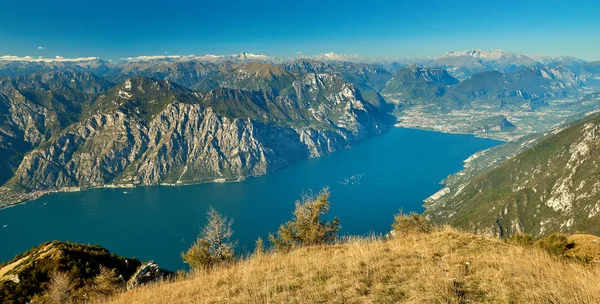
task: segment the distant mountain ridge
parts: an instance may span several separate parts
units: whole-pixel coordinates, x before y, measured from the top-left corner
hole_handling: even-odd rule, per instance
[[[179,62],[196,61],[219,64],[226,62],[244,63],[255,62],[278,64],[299,60],[313,60],[325,62],[345,62],[380,65],[393,71],[408,65],[415,64],[446,69],[456,78],[463,79],[475,73],[491,70],[496,70],[502,72],[511,72],[524,67],[537,66],[555,66],[562,65],[573,70],[579,70],[588,62],[577,58],[568,56],[528,55],[500,50],[494,50],[488,51],[476,49],[465,51],[451,51],[441,56],[434,58],[366,57],[356,54],[340,54],[332,52],[310,55],[299,54],[295,57],[275,57],[263,54],[244,52],[226,55],[171,55],[165,54],[122,58],[120,62],[112,62],[103,60],[97,57],[75,58],[65,58],[57,56],[56,58],[37,58],[29,56],[22,57],[12,56],[0,56],[0,76],[14,76],[18,73],[46,72],[62,68],[71,68],[77,71],[92,71],[100,75],[113,74],[124,66],[133,63],[158,64],[168,62],[174,63]]]
[[[427,66],[447,69],[453,76],[463,80],[474,74],[486,71],[513,72],[526,67],[551,66],[557,66],[561,65],[575,70],[579,69],[587,62],[577,58],[565,56],[557,56],[553,57],[545,55],[539,55],[529,56],[513,52],[508,52],[501,50],[486,51],[482,50],[471,50],[467,51],[456,52],[452,51],[429,62]]]
[[[453,85],[459,84],[459,80],[453,77],[445,70],[437,68],[428,68],[418,65],[411,65],[400,70],[395,73],[381,93],[393,102],[412,105],[425,99],[432,100],[442,96],[446,93],[446,89]]]
[[[87,72],[91,72],[97,75],[104,75],[108,73],[113,69],[114,65],[107,61],[95,57],[85,58],[66,59],[62,58],[44,59],[35,59],[28,57],[20,58],[12,56],[10,60],[5,57],[0,56],[0,76],[20,76],[35,73],[41,73],[57,71]]]
[[[520,106],[524,103],[529,102],[528,108],[533,108],[544,105],[544,99],[559,98],[584,86],[585,82],[575,74],[565,67],[535,67],[523,68],[514,72],[506,73],[495,71],[488,71],[475,74],[463,81],[454,78],[445,70],[438,68],[430,68],[417,65],[412,65],[399,70],[390,80],[382,91],[382,95],[391,101],[403,105],[426,104],[436,105],[442,108],[451,109],[461,108],[472,105],[476,101],[479,106],[484,102],[494,104],[498,107]]]

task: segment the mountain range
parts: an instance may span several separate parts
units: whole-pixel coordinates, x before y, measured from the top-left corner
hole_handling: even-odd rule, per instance
[[[90,74],[62,73],[37,74],[29,78],[51,80],[58,89],[44,96],[48,84],[41,82],[34,94],[30,93],[29,79],[7,78],[1,90],[5,105],[2,143],[10,152],[2,156],[4,179],[10,178],[2,189],[2,204],[14,202],[51,191],[114,185],[182,184],[218,180],[233,180],[266,173],[283,167],[303,158],[314,157],[343,148],[363,138],[385,131],[392,123],[386,101],[368,102],[354,85],[333,74],[306,73],[279,90],[263,91],[220,88],[205,92],[196,92],[169,81],[135,76],[114,87]],[[252,82],[273,81],[272,76],[260,74]],[[79,96],[78,103],[72,103],[72,96]]]
[[[130,58],[114,64],[97,58],[43,60],[11,58],[0,62],[0,108],[0,207],[40,197],[45,193],[99,187],[114,187],[163,184],[170,185],[237,180],[270,172],[306,158],[315,157],[350,146],[365,138],[379,134],[396,125],[515,140],[470,159],[463,174],[448,177],[444,190],[427,201],[427,214],[434,220],[492,234],[509,235],[519,230],[541,235],[549,231],[587,229],[584,217],[590,214],[591,202],[575,203],[558,211],[548,200],[558,195],[549,185],[573,177],[572,184],[583,181],[564,172],[554,172],[555,180],[548,180],[549,167],[520,155],[537,143],[543,145],[546,132],[600,109],[600,100],[593,84],[600,78],[596,65],[567,57],[528,56],[500,51],[453,52],[419,64],[362,62],[359,56],[346,57],[329,54],[324,58],[273,59],[267,56],[245,53],[228,56],[165,56]],[[535,175],[535,180],[547,186],[544,191],[532,186],[541,196],[535,197],[524,188],[512,194],[507,190],[497,197],[495,189],[516,189],[509,178],[502,178],[507,185],[481,181],[493,178],[494,174],[525,179]],[[583,168],[590,161],[571,165],[565,158],[573,149],[565,138],[562,145],[552,148],[560,168]],[[541,219],[523,220],[525,214],[533,211],[524,206],[521,193],[529,200],[540,200]],[[575,146],[594,136],[594,132],[577,137],[573,130],[568,137]],[[585,185],[571,195],[594,195],[593,185]],[[509,166],[521,157],[534,167]],[[503,210],[508,204],[512,204],[506,214],[499,215],[488,210]],[[541,224],[549,219],[565,225]]]
[[[398,71],[389,81],[381,93],[392,102],[404,105],[426,104],[451,109],[487,105],[502,108],[514,106],[522,107],[525,103],[527,108],[533,109],[547,104],[546,100],[562,98],[584,86],[584,80],[564,66],[552,67],[532,67],[520,69],[514,72],[506,73],[495,71],[482,72],[469,76],[465,81],[460,81],[452,76],[445,70],[437,68],[428,68],[417,65],[412,65]]]
[[[0,56],[0,75],[5,76],[36,72],[45,72],[64,68],[77,69],[81,71],[92,71],[98,74],[109,74],[122,69],[130,63],[146,63],[200,61],[205,63],[242,62],[257,62],[274,64],[283,63],[299,60],[314,60],[328,63],[335,62],[343,62],[373,64],[379,65],[394,71],[399,68],[413,64],[418,64],[426,66],[447,69],[450,74],[459,79],[463,79],[475,73],[492,70],[503,72],[512,72],[524,67],[539,66],[564,66],[575,71],[581,71],[589,63],[584,60],[570,56],[528,55],[500,50],[484,50],[474,49],[466,51],[451,51],[441,56],[433,58],[364,57],[357,54],[337,54],[332,52],[313,55],[306,55],[300,54],[296,57],[287,58],[242,52],[237,54],[221,55],[156,55],[121,58],[121,62],[115,62],[103,60],[97,57],[71,58],[65,58],[58,56],[54,58],[37,58],[29,56],[22,57],[14,56]]]

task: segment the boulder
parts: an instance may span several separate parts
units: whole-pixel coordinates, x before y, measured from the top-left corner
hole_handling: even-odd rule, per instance
[[[149,262],[139,267],[137,271],[133,274],[127,283],[127,290],[131,290],[143,285],[154,282],[157,282],[172,277],[173,273],[169,271],[161,269],[158,265],[152,261]]]

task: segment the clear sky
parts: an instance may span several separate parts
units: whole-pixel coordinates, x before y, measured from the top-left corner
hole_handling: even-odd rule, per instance
[[[588,60],[600,60],[600,0],[477,0],[407,0],[403,1],[357,0],[332,1],[328,0],[245,0],[148,1],[114,0],[97,1],[67,0],[2,0],[0,7],[0,55],[33,56],[53,57],[57,55],[71,57],[97,56],[108,59],[145,55],[180,54],[228,54],[243,51],[291,58],[300,52],[306,55],[328,52],[347,54],[359,54],[366,57],[434,57],[449,50],[484,49],[501,49],[529,54],[571,55]]]

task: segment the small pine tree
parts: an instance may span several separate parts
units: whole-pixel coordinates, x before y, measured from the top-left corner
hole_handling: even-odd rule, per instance
[[[394,222],[392,225],[392,229],[395,233],[399,234],[420,233],[428,233],[433,230],[433,226],[426,217],[420,214],[413,212],[409,214],[404,214],[401,210],[398,214],[394,215]]]
[[[216,265],[231,262],[234,258],[234,252],[235,242],[231,240],[233,234],[232,225],[234,220],[229,220],[224,216],[219,213],[211,206],[207,214],[207,223],[203,228],[195,243],[182,255],[183,260],[193,269],[209,269]]]
[[[281,226],[276,235],[270,233],[269,239],[276,251],[288,251],[296,247],[303,246],[326,244],[333,242],[337,236],[337,232],[340,228],[339,219],[335,218],[331,221],[324,221],[320,218],[329,211],[330,203],[329,199],[330,193],[326,187],[316,197],[308,195],[304,196],[301,200],[296,202],[296,208],[294,212],[294,219]]]
[[[100,271],[98,275],[94,278],[94,282],[89,291],[90,295],[95,298],[105,298],[111,296],[120,291],[125,290],[125,283],[123,279],[118,276],[116,269],[107,268],[100,264]]]
[[[255,256],[259,256],[263,254],[264,254],[265,251],[263,242],[262,238],[259,237],[256,241],[255,244],[254,254]]]
[[[182,260],[189,265],[191,269],[207,269],[213,266],[214,261],[209,251],[210,244],[205,240],[199,237],[196,241],[186,252],[182,254]]]

